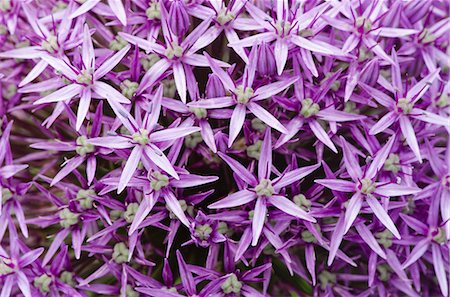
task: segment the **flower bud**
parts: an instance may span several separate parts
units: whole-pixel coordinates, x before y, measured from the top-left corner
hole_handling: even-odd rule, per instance
[[[209,99],[210,98],[222,97],[226,95],[226,92],[222,83],[219,78],[216,74],[210,74],[206,85],[206,95]]]
[[[276,70],[276,64],[273,49],[270,45],[264,42],[258,47],[257,54],[257,65],[256,65],[258,73],[259,73],[263,76],[269,76],[275,74]]]
[[[169,12],[169,25],[172,31],[178,36],[184,36],[188,29],[190,24],[189,20],[189,16],[182,1],[173,1],[171,4]]]

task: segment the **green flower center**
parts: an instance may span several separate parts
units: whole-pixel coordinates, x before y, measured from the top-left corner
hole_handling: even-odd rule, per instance
[[[76,82],[80,84],[88,85],[92,84],[93,78],[91,72],[87,69],[86,69],[82,71],[81,74],[78,75],[76,79]]]
[[[255,187],[255,192],[256,192],[258,196],[262,196],[269,197],[273,195],[275,191],[274,190],[271,180],[267,179],[262,179],[259,184]]]
[[[142,145],[145,145],[149,143],[149,136],[150,132],[147,130],[143,128],[140,128],[138,132],[134,133],[132,136],[133,141]]]
[[[78,220],[79,214],[74,213],[69,210],[70,209],[65,208],[59,212],[60,224],[62,227],[67,228],[73,225],[77,224]]]
[[[11,260],[6,258],[1,258],[0,256],[0,276],[8,275],[14,271],[13,267],[12,262]]]
[[[196,226],[194,236],[198,238],[203,241],[205,241],[209,239],[211,234],[213,230],[211,226],[208,224],[202,224],[204,225],[200,225]]]
[[[126,40],[121,37],[122,36],[117,35],[109,44],[108,48],[114,51],[118,51],[124,48],[128,43]]]
[[[2,188],[2,202],[4,203],[9,199],[12,197],[12,192],[10,190],[6,188]]]
[[[41,46],[41,47],[47,51],[47,52],[52,53],[56,52],[58,49],[57,37],[52,34],[50,34],[47,38],[47,39],[42,41]]]
[[[136,92],[139,87],[139,85],[137,82],[133,82],[127,79],[128,80],[124,80],[120,85],[121,91],[122,89],[122,94],[129,99],[130,99],[134,96]]]
[[[301,194],[297,194],[299,195],[295,195],[293,198],[294,203],[299,207],[305,210],[309,210],[311,206],[311,201],[307,199],[305,195]]]
[[[181,58],[183,55],[183,48],[175,41],[166,49],[165,54],[168,59]]]
[[[203,140],[202,136],[200,132],[197,132],[190,134],[185,137],[185,141],[184,142],[186,147],[190,148],[191,149],[195,148],[198,144],[202,142]]]
[[[384,231],[376,233],[375,236],[377,238],[377,242],[387,248],[391,247],[392,245],[393,234],[387,229],[384,230]]]
[[[400,171],[400,159],[399,155],[392,153],[391,153],[384,163],[384,167],[383,167],[385,171],[390,171],[396,174]]]
[[[222,289],[225,294],[232,294],[230,293],[238,294],[240,293],[242,286],[242,284],[238,279],[237,277],[233,272],[225,281],[221,286]]]
[[[92,198],[89,197],[97,195],[93,189],[89,189],[87,190],[82,189],[78,191],[76,198],[79,202],[82,209],[91,209],[93,206],[93,202]]]
[[[320,106],[316,103],[315,104],[311,98],[306,98],[301,102],[302,106],[300,113],[303,117],[308,118],[317,114],[320,110]]]
[[[421,43],[425,44],[433,42],[437,39],[436,38],[432,32],[431,32],[426,28],[419,34],[418,38]]]
[[[248,103],[250,99],[253,95],[254,94],[254,90],[250,87],[245,87],[245,89],[243,85],[241,85],[237,87],[234,92],[235,93],[237,102],[241,104],[245,104]]]
[[[260,132],[264,132],[267,127],[265,123],[261,120],[260,119],[255,117],[255,118],[251,120],[251,125],[252,129]]]
[[[261,152],[262,142],[263,141],[259,140],[258,141],[251,145],[246,148],[246,152],[248,156],[257,160],[259,160]]]
[[[87,137],[84,135],[80,135],[76,140],[76,142],[77,146],[75,150],[77,154],[81,155],[79,156],[84,156],[89,153],[91,153],[95,151],[95,147],[94,145],[87,142]]]
[[[441,184],[446,188],[448,189],[446,190],[450,190],[450,174],[447,175],[442,178]]]
[[[287,21],[281,20],[283,21],[278,21],[275,26],[276,32],[280,37],[283,37],[288,34],[290,30],[292,27],[291,23]]]
[[[128,262],[129,252],[129,251],[125,243],[121,242],[114,245],[112,257],[115,262],[119,264],[120,264]]]
[[[442,245],[443,244],[446,242],[447,242],[447,238],[445,229],[443,228],[437,228],[437,229],[435,233],[437,234],[433,236],[433,240],[437,243]]]
[[[72,273],[67,271],[63,271],[60,276],[60,280],[64,283],[72,287],[74,287],[76,285],[73,279],[73,275]]]
[[[312,37],[314,35],[314,31],[312,29],[308,28],[302,30],[300,30],[298,34],[300,36],[305,38]]]
[[[227,12],[227,11],[224,7],[219,13],[217,17],[216,16],[216,21],[222,26],[228,23],[234,19],[235,17],[235,15],[230,11]]]
[[[336,275],[331,273],[327,271],[322,271],[318,276],[320,284],[322,290],[325,290],[329,284],[335,284],[336,282]]]
[[[138,292],[134,291],[132,286],[131,285],[127,285],[126,290],[126,297],[138,297],[140,296]]]
[[[191,107],[188,109],[194,114],[197,119],[203,119],[207,117],[207,110],[205,108],[201,108]]]
[[[149,54],[144,58],[140,59],[140,62],[143,67],[145,71],[147,71],[156,63],[160,60],[160,57],[156,54]]]
[[[123,214],[123,218],[125,219],[127,223],[132,223],[137,212],[139,206],[138,203],[131,203],[127,205],[127,209],[126,210]]]
[[[377,266],[377,270],[379,274],[378,277],[381,281],[388,281],[390,278],[391,274],[391,270],[388,264],[382,264]]]
[[[149,6],[146,11],[146,15],[149,20],[161,19],[160,3],[158,2],[151,2],[150,1]]]
[[[157,171],[156,171],[151,174],[151,187],[156,191],[158,191],[165,187],[169,184],[169,177]]]
[[[360,181],[360,183],[359,188],[361,192],[362,193],[367,195],[372,193],[376,189],[376,185],[369,179],[365,178]]]
[[[52,281],[51,277],[46,274],[41,275],[41,276],[34,278],[34,286],[40,290],[43,294],[47,293],[50,291],[50,287],[49,287]]]
[[[449,97],[447,93],[442,93],[436,103],[438,107],[443,108],[444,108],[450,105],[450,102]]]
[[[0,11],[6,12],[12,8],[11,1],[12,0],[0,0]]]
[[[364,33],[366,33],[372,29],[372,22],[371,20],[361,16],[357,18],[355,24],[357,28],[362,28]]]
[[[402,98],[398,100],[397,105],[397,110],[405,114],[409,114],[412,110],[414,105],[415,104],[408,99],[406,98]]]

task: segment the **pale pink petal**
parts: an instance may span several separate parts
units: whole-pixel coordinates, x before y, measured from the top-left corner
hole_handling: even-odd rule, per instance
[[[312,216],[305,211],[299,207],[293,202],[285,197],[278,195],[273,195],[275,196],[268,197],[268,200],[271,204],[285,213],[298,218],[304,220],[315,223],[316,221]],[[255,214],[256,216],[256,211]]]
[[[237,137],[242,128],[246,115],[246,109],[245,105],[241,104],[237,104],[234,110],[231,117],[230,124],[229,132],[228,147],[231,147],[234,141]]]
[[[401,239],[401,237],[399,232],[394,223],[386,211],[383,207],[375,197],[371,195],[367,195],[366,197],[366,201],[369,206],[372,210],[375,215],[380,221],[396,238]]]
[[[408,117],[402,115],[399,119],[400,126],[403,136],[405,137],[406,141],[416,157],[419,161],[422,164],[422,160],[418,143],[414,129]]]
[[[193,133],[198,132],[201,130],[199,127],[177,127],[175,128],[169,128],[151,133],[150,136],[150,141],[155,142],[163,142],[185,137],[186,136]]]
[[[257,197],[255,193],[251,191],[246,190],[242,190],[235,193],[231,194],[224,198],[219,201],[216,202],[209,205],[208,208],[213,209],[226,208],[230,208],[240,206],[248,203],[253,200]]]
[[[34,104],[40,104],[56,102],[68,100],[77,95],[79,95],[84,88],[80,85],[76,84],[71,84],[60,89],[34,102]]]
[[[160,149],[153,145],[151,147],[147,146],[145,146],[145,153],[150,160],[157,166],[163,170],[176,179],[180,179],[178,175],[173,167],[173,166],[164,154]]]
[[[93,86],[92,89],[93,91],[103,98],[108,99],[108,102],[113,101],[120,103],[128,104],[132,102],[121,93],[119,92],[110,85],[100,81],[96,81]]]
[[[90,10],[100,2],[100,0],[92,0],[84,2],[78,9],[76,9],[70,16],[71,19],[75,18],[89,11]]]
[[[186,103],[186,77],[182,63],[174,63],[173,66],[173,71],[174,79],[177,91],[183,103]]]
[[[140,145],[136,145],[131,152],[130,156],[128,158],[124,168],[123,169],[119,182],[118,187],[118,193],[121,193],[125,188],[132,177],[138,166],[139,162],[140,161],[144,150],[142,146]]]
[[[286,133],[288,132],[286,128],[270,113],[258,104],[256,103],[251,102],[247,104],[248,109],[258,118],[269,126],[277,130],[282,133]]]
[[[86,117],[87,113],[88,113],[91,100],[91,90],[88,88],[82,90],[81,96],[79,104],[77,113],[76,126],[76,131],[78,131],[83,123],[83,122]]]
[[[116,16],[122,24],[124,26],[128,25],[127,24],[127,19],[125,9],[123,5],[122,0],[108,0],[108,3],[111,9]]]
[[[325,130],[322,127],[316,120],[315,120],[308,122],[309,126],[310,126],[311,130],[317,138],[317,139],[323,143],[328,147],[334,152],[337,153],[337,149]]]
[[[444,261],[442,256],[441,249],[438,245],[434,244],[432,246],[432,255],[435,273],[443,296],[448,296],[448,280],[447,282],[448,275],[444,266]]]
[[[288,53],[288,47],[287,43],[283,40],[276,40],[275,43],[274,53],[277,67],[277,71],[278,75],[281,75],[284,69],[285,65],[287,61]]]
[[[358,192],[353,195],[349,201],[345,215],[345,223],[344,234],[348,232],[359,213],[362,206],[362,200],[361,193]]]
[[[171,193],[173,192],[168,191],[164,197],[166,203],[168,207],[181,222],[182,223],[187,227],[189,227],[189,221],[186,216],[183,210],[182,209],[180,204],[176,197]]]
[[[123,58],[128,52],[130,48],[130,45],[126,45],[125,47],[116,53],[111,57],[102,63],[97,69],[94,73],[94,77],[95,79],[99,79],[101,78],[108,73],[116,66],[118,65]]]
[[[267,208],[265,200],[259,197],[256,201],[253,217],[252,222],[252,246],[254,246],[257,244],[263,228],[267,213]]]

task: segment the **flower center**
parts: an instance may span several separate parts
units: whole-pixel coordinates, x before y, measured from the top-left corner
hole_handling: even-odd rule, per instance
[[[409,114],[412,110],[414,105],[409,99],[405,98],[402,98],[398,100],[397,105],[397,110],[405,114]]]
[[[320,106],[316,103],[315,104],[311,98],[306,98],[301,102],[302,106],[300,113],[303,117],[308,118],[317,114],[320,110]]]
[[[157,20],[161,19],[160,3],[158,2],[151,2],[150,1],[149,6],[146,11],[146,15],[149,20],[153,20],[157,19]]]
[[[211,226],[208,224],[204,224],[196,226],[194,236],[198,238],[203,241],[207,241],[210,237],[211,234],[213,230]]]
[[[0,0],[0,11],[6,12],[11,9],[12,5],[11,7],[11,0]]]
[[[9,189],[5,188],[3,188],[2,191],[2,202],[5,203],[6,201],[12,197],[12,193]]]
[[[362,193],[367,195],[372,193],[376,189],[376,185],[369,179],[365,178],[360,181],[360,183],[359,188],[361,192]]]
[[[86,210],[87,209],[91,209],[93,206],[93,202],[92,198],[89,197],[97,195],[93,189],[90,189],[86,190],[82,189],[78,191],[76,198],[79,202],[82,209]]]
[[[47,39],[42,41],[41,46],[41,47],[47,51],[47,52],[52,53],[56,52],[58,49],[57,37],[52,34],[50,34],[47,38]]]
[[[441,182],[444,187],[448,189],[446,190],[450,190],[450,174],[447,175],[443,177]]]
[[[13,264],[11,260],[6,258],[1,258],[0,256],[0,276],[3,276],[9,274],[13,272]]]
[[[318,277],[320,282],[321,289],[324,290],[326,289],[329,284],[335,284],[336,282],[336,275],[325,270],[321,272]]]
[[[228,23],[234,19],[235,17],[235,16],[231,11],[227,11],[224,7],[219,13],[217,17],[216,16],[216,21],[222,26]]]
[[[372,29],[372,22],[371,20],[361,16],[357,18],[355,22],[356,27],[361,30],[365,33],[366,33]]]
[[[181,58],[183,55],[183,48],[175,41],[173,41],[171,45],[166,49],[165,54],[168,59]]]
[[[273,195],[275,191],[274,190],[271,180],[267,179],[262,179],[259,184],[255,187],[255,192],[256,192],[258,196],[262,196],[269,197]]]
[[[241,104],[245,104],[249,102],[250,98],[253,96],[254,92],[254,90],[250,87],[245,87],[245,89],[243,85],[241,85],[236,88],[234,94],[235,92],[237,102]]]
[[[262,142],[263,141],[259,140],[258,141],[251,145],[246,148],[246,152],[248,156],[257,160],[259,160],[261,152]]]
[[[51,277],[46,274],[41,275],[41,276],[34,278],[34,286],[40,290],[43,294],[47,293],[50,291],[50,287],[49,287],[52,281]]]
[[[447,240],[446,232],[444,228],[437,228],[433,233],[432,231],[433,239],[434,241],[439,244],[443,244],[448,241]]]
[[[82,71],[81,74],[78,75],[76,79],[76,82],[80,84],[88,85],[92,84],[93,78],[91,72],[87,69],[86,69]]]
[[[295,195],[293,198],[294,203],[299,207],[305,210],[309,210],[311,206],[311,201],[307,199],[305,195],[301,194],[297,194],[299,195]]]
[[[132,136],[133,141],[142,145],[145,145],[149,143],[149,136],[150,132],[147,130],[143,128],[140,128],[138,132],[134,133]]]
[[[400,168],[400,160],[399,155],[392,153],[390,153],[384,164],[384,170],[393,172],[395,174],[399,172]]]
[[[202,136],[200,132],[196,132],[186,136],[185,139],[184,144],[185,142],[185,146],[191,149],[195,148],[198,144],[200,144],[203,140]]]
[[[377,242],[387,248],[391,247],[392,245],[393,234],[387,229],[386,228],[383,232],[379,232],[375,234],[376,239],[377,237]]]
[[[65,208],[59,212],[60,224],[63,228],[67,228],[73,225],[77,224],[78,220],[79,214],[74,213],[69,210],[70,209]]]
[[[139,87],[139,85],[137,82],[133,82],[127,79],[128,80],[124,80],[120,85],[121,91],[122,89],[122,94],[129,99],[130,99],[134,96],[136,92]]]
[[[201,108],[191,107],[188,109],[194,114],[197,119],[203,119],[207,117],[207,110],[205,108]]]
[[[158,191],[165,187],[169,184],[169,177],[157,171],[154,171],[151,175],[151,187],[156,191]]]
[[[124,48],[128,43],[127,41],[120,36],[118,34],[109,44],[109,49],[116,51],[118,51]]]
[[[84,135],[77,137],[76,142],[77,146],[75,150],[77,154],[78,154],[81,156],[85,156],[86,154],[94,152],[95,148],[95,147],[93,144],[87,143],[87,139],[85,135]]]
[[[450,105],[450,102],[449,97],[447,93],[442,93],[436,103],[438,107],[444,108]]]
[[[289,32],[292,26],[290,22],[286,21],[282,20],[284,21],[278,21],[275,26],[276,32],[280,37],[282,37],[286,36]]]
[[[125,219],[127,223],[132,223],[132,222],[134,219],[135,215],[137,212],[139,205],[136,203],[131,203],[127,205],[127,209],[126,210],[123,214],[123,218]]]
[[[158,55],[154,54],[150,54],[145,57],[141,59],[140,58],[140,63],[141,63],[145,71],[148,71],[154,64],[160,60],[160,58]],[[165,88],[164,89],[165,91]]]
[[[435,41],[436,39],[432,32],[425,28],[420,34],[418,37],[419,41],[424,44],[430,43]]]
[[[237,276],[233,273],[222,283],[221,287],[224,293],[227,294],[232,294],[232,293],[236,294],[236,295],[240,293],[242,287],[242,283],[238,280]]]
[[[72,287],[76,286],[75,285],[75,283],[73,279],[73,274],[71,272],[67,271],[63,271],[60,276],[60,280],[64,283]]]
[[[121,242],[116,244],[115,245],[113,251],[112,257],[115,262],[119,264],[121,264],[127,262],[128,262],[129,252],[128,248],[126,247],[125,243]]]
[[[381,265],[377,265],[377,270],[379,274],[378,277],[381,281],[388,281],[390,278],[391,274],[391,270],[388,264],[379,264]]]

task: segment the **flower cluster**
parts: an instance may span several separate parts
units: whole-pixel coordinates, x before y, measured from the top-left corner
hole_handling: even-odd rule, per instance
[[[65,0],[0,0],[0,296],[74,296],[167,297],[200,296],[449,296],[450,261],[450,1],[444,0]]]

